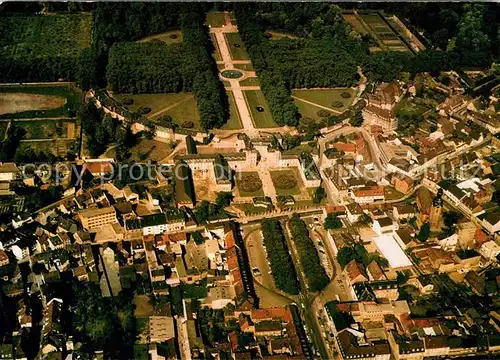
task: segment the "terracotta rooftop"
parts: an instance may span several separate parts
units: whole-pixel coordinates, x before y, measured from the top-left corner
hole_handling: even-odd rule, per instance
[[[353,192],[356,197],[364,197],[379,196],[383,196],[384,194],[384,187],[380,186],[367,186],[362,188],[354,189]]]

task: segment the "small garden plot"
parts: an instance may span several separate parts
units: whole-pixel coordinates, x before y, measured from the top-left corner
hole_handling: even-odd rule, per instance
[[[274,120],[271,114],[269,107],[265,98],[263,94],[260,90],[247,90],[243,92],[254,123],[257,128],[266,128],[277,127],[279,126]]]
[[[262,180],[257,172],[240,172],[235,175],[235,183],[238,190],[238,197],[260,197],[265,195],[262,188]]]
[[[244,47],[244,44],[240,37],[238,33],[225,33],[225,38],[231,54],[231,58],[234,60],[249,60],[248,55]]]
[[[235,103],[234,95],[233,95],[232,91],[227,91],[228,98],[229,102],[229,118],[227,122],[223,125],[222,129],[227,130],[231,130],[240,129],[243,127],[241,121],[239,113]]]
[[[62,157],[66,157],[69,152],[75,152],[77,143],[73,140],[65,139],[52,139],[54,140],[40,141],[35,141],[23,140],[19,146],[18,151],[24,152],[29,151],[33,151],[41,153],[51,154]]]
[[[404,98],[396,105],[395,112],[398,116],[408,116],[413,117],[418,116],[423,114],[427,111],[433,108],[431,101],[427,101],[421,98],[410,99],[408,98]]]
[[[44,86],[32,85],[23,86],[0,86],[0,118],[26,118],[53,117],[74,116],[82,100],[82,94],[74,90],[68,85],[48,85]]]
[[[246,71],[254,71],[253,65],[250,63],[246,63],[244,64],[233,64],[235,68]]]
[[[66,121],[48,120],[34,120],[30,121],[14,121],[15,126],[23,128],[26,132],[24,139],[28,140],[35,139],[43,139],[68,138],[68,130],[70,127],[73,131],[73,134],[71,134],[71,138],[74,138],[74,125],[69,127],[68,126]]]
[[[292,96],[301,100],[307,101],[336,111],[341,112],[348,108],[354,99],[355,95],[355,90],[348,88],[332,88],[330,89],[296,89],[292,90]]]
[[[136,42],[150,42],[159,43],[170,44],[181,43],[183,40],[183,34],[181,30],[176,30],[172,31],[149,36],[139,40]]]
[[[297,195],[301,194],[301,189],[303,185],[298,173],[290,168],[285,170],[277,170],[269,171],[276,191],[277,196],[292,195]]]
[[[352,14],[344,14],[343,16],[345,20],[351,27],[351,28],[359,34],[364,35],[369,34],[369,32],[361,21],[360,21],[356,15]]]
[[[239,82],[240,86],[258,86],[260,85],[259,80],[258,78],[254,77],[250,77],[245,79]]]
[[[221,27],[226,24],[225,23],[225,15],[223,12],[213,11],[209,11],[207,15],[206,22],[208,26],[213,27]]]

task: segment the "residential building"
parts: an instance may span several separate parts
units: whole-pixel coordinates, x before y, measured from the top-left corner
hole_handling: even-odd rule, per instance
[[[115,208],[111,206],[110,207],[98,208],[90,208],[79,211],[79,218],[81,222],[84,229],[92,231],[97,229],[105,225],[109,224],[118,223]]]

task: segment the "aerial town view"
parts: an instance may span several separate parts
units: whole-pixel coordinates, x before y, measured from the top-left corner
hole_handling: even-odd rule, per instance
[[[371,2],[0,2],[0,359],[288,360],[297,359],[350,359],[375,360],[500,359],[500,4],[495,2]]]

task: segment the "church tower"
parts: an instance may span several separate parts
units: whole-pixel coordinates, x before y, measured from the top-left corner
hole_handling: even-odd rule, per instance
[[[429,219],[430,227],[431,231],[441,231],[442,216],[443,198],[442,200],[443,190],[439,189],[436,196],[433,200],[432,205],[430,212]]]

